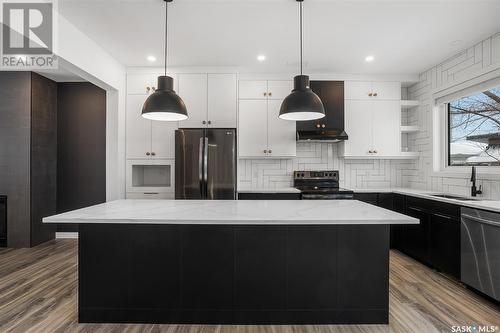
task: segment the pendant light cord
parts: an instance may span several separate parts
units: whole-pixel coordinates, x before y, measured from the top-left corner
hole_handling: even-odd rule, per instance
[[[300,1],[300,8],[299,6],[300,12],[300,72],[302,76],[303,74],[303,3],[304,2]]]
[[[169,2],[165,1],[165,8],[166,6],[165,15],[165,52],[165,58],[164,67],[165,77],[167,74],[167,67],[168,49],[168,3]]]

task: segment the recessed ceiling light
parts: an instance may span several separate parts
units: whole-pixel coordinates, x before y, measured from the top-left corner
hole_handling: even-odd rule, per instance
[[[375,57],[372,55],[370,55],[366,57],[365,60],[366,62],[370,62],[374,61]]]
[[[261,54],[257,56],[257,60],[260,62],[262,62],[266,60],[266,56],[262,54]]]
[[[148,55],[146,59],[150,62],[155,62],[157,60],[155,56],[151,55]]]

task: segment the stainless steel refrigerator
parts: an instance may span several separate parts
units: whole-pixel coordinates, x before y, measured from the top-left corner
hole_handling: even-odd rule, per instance
[[[236,166],[237,162],[236,147],[236,129],[180,129],[175,131],[175,199],[236,199]]]

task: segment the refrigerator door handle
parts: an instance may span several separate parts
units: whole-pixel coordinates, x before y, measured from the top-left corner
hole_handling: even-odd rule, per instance
[[[204,150],[203,167],[204,177],[205,191],[204,196],[206,200],[208,197],[208,151],[208,137],[205,137],[204,140]]]
[[[198,163],[199,177],[199,183],[200,193],[202,198],[204,197],[203,192],[203,166],[204,146],[204,142],[203,144],[204,138],[202,137],[200,137],[199,144],[199,159]]]

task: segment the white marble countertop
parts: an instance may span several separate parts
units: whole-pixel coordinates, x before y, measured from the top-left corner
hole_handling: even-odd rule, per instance
[[[43,219],[43,223],[80,223],[155,224],[207,224],[230,225],[264,225],[268,224],[283,225],[319,225],[352,224],[380,225],[389,224],[419,224],[417,219],[358,201],[353,200],[213,200],[118,200],[48,217]]]
[[[482,200],[480,196],[473,198],[475,200],[460,200],[448,198],[444,198],[432,196],[432,194],[444,194],[444,192],[423,190],[407,188],[375,188],[371,189],[363,188],[361,189],[351,189],[356,193],[396,193],[438,201],[448,203],[459,205],[461,206],[498,212],[500,212],[500,201],[494,200]],[[448,195],[454,195],[453,193]]]
[[[301,191],[293,187],[285,187],[283,188],[244,188],[238,189],[238,193],[301,193]]]

